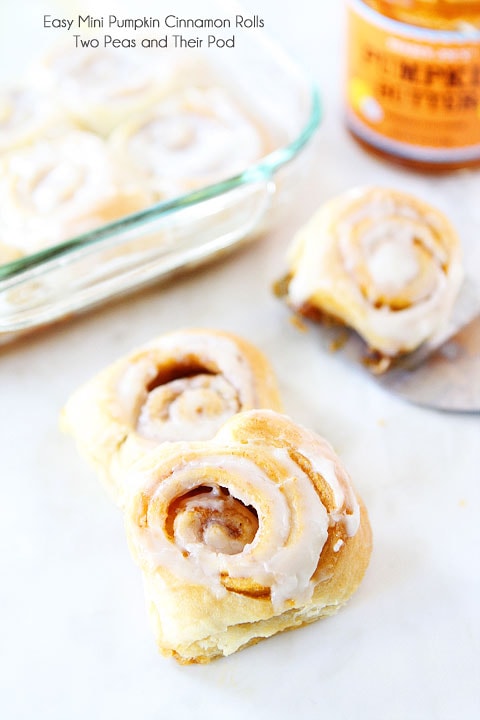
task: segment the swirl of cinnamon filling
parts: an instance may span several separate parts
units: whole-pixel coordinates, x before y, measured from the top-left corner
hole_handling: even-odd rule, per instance
[[[225,421],[237,412],[257,407],[280,409],[280,401],[273,373],[265,357],[252,345],[230,334],[206,330],[183,330],[164,335],[118,361],[76,392],[68,402],[63,413],[63,424],[75,437],[83,453],[94,462],[113,489],[118,502],[123,503],[125,469],[147,451],[162,443],[183,440],[206,440],[212,438]]]
[[[223,376],[200,373],[189,377],[184,377],[173,380],[150,391],[140,412],[137,425],[138,431],[142,436],[156,441],[171,440],[178,436],[202,439],[207,439],[213,435],[218,427],[240,408],[238,393],[233,385]]]
[[[360,510],[348,477],[328,443],[273,411],[253,411],[232,417],[210,443],[175,443],[161,453],[155,451],[140,462],[129,481],[132,495],[127,505],[127,527],[134,555],[146,573],[167,573],[194,585],[204,585],[218,598],[233,592],[250,597],[268,597],[276,611],[310,600],[317,584],[333,573],[338,548],[356,534],[360,524]]]

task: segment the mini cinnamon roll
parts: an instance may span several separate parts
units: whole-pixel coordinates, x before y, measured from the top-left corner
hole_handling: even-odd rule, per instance
[[[26,255],[92,229],[123,215],[136,211],[148,203],[148,196],[124,181],[103,140],[91,133],[74,130],[56,137],[37,141],[5,156],[0,162],[0,191],[2,198],[0,221],[4,242]]]
[[[368,565],[371,549],[371,533],[366,510],[354,491],[349,478],[340,461],[326,441],[274,411],[254,410],[234,415],[210,442],[175,443],[151,452],[130,469],[128,484],[131,492],[126,503],[126,527],[132,554],[144,574],[147,601],[160,651],[182,663],[208,662],[287,629],[295,628],[336,612],[356,590]]]
[[[444,214],[409,194],[386,189],[373,187],[351,191],[326,203],[297,234],[290,250],[286,295],[288,303],[301,314],[318,319],[326,316],[353,328],[362,336],[369,347],[388,361],[399,355],[412,351],[441,331],[450,316],[463,277],[459,238]]]
[[[58,97],[59,102],[72,119],[91,130],[105,136],[109,134],[118,124],[137,112],[142,112],[170,91],[175,81],[176,67],[171,56],[167,52],[152,53],[147,51],[117,48],[80,48],[60,46],[47,55],[32,71],[32,76],[37,84]]]
[[[125,472],[129,465],[151,449],[178,440],[206,440],[212,437],[228,418],[242,410],[265,407],[279,410],[280,401],[273,372],[263,354],[247,342],[231,334],[207,330],[182,330],[162,336],[116,362],[74,393],[66,405],[62,415],[62,426],[73,435],[80,451],[97,469],[119,505],[123,505],[126,491]]]
[[[190,88],[165,100],[151,108],[149,112],[140,115],[121,126],[113,133],[111,141],[115,152],[136,168],[138,174],[159,197],[177,195],[227,178],[240,172],[267,152],[267,144],[259,129],[221,88],[213,87],[206,89]]]

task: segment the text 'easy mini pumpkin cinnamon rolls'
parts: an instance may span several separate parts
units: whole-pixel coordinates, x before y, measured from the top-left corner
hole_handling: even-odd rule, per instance
[[[80,451],[96,468],[111,490],[118,504],[123,505],[128,488],[125,484],[125,470],[148,450],[167,442],[185,440],[206,440],[212,438],[225,421],[235,413],[254,408],[280,409],[281,405],[275,377],[267,360],[259,350],[244,340],[231,334],[213,330],[192,329],[173,332],[159,337],[114,363],[74,393],[62,411],[62,428],[73,435]]]
[[[147,601],[160,651],[184,663],[207,662],[288,629],[295,628],[336,612],[352,595],[364,575],[371,552],[371,533],[367,513],[338,457],[325,440],[271,410],[254,410],[234,415],[209,442],[175,443],[146,455],[130,472],[131,493],[126,508],[126,527],[133,556],[143,571]]]
[[[378,187],[369,187],[350,191],[326,203],[297,234],[290,249],[286,296],[287,302],[299,313],[315,319],[330,318],[355,329],[368,346],[388,362],[396,356],[412,351],[441,331],[450,315],[463,278],[459,240],[453,227],[443,213],[411,195]]]

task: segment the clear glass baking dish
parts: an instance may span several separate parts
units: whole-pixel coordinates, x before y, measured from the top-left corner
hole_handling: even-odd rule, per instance
[[[282,141],[268,154],[239,174],[222,181],[155,205],[33,254],[0,266],[0,340],[8,340],[22,332],[48,324],[177,271],[205,261],[263,233],[277,216],[279,208],[293,202],[296,179],[304,164],[297,159],[319,125],[321,118],[320,100],[316,89],[292,60],[263,32],[242,32],[235,50],[213,48],[200,51],[222,82],[226,83],[268,124],[275,128],[272,136],[282,137]],[[28,19],[16,10],[12,0],[10,22],[3,20],[17,42],[11,52],[24,61],[27,47],[30,52],[45,44],[45,33],[39,33],[37,27],[28,28]],[[236,5],[215,0],[202,0],[200,14],[188,0],[181,6],[183,17],[192,9],[191,17],[231,17],[240,12],[249,15]],[[66,15],[65,5],[49,2],[42,9],[42,14],[51,10],[61,17]],[[153,15],[161,17],[163,4],[155,2]],[[20,35],[11,32],[14,20],[23,26]],[[9,52],[8,38],[4,38],[2,54]],[[18,42],[19,37],[24,39],[24,48]],[[219,36],[227,31],[215,30]],[[144,0],[140,10],[147,8]],[[38,14],[34,16],[38,26]]]

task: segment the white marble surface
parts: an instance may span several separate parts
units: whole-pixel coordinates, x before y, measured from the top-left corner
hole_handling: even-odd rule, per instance
[[[441,414],[413,407],[377,388],[365,372],[323,349],[317,329],[302,335],[289,323],[285,309],[270,295],[270,283],[283,269],[283,255],[292,233],[325,197],[359,182],[385,183],[415,190],[445,207],[461,228],[470,270],[480,278],[480,176],[425,179],[378,162],[362,152],[347,135],[341,123],[341,3],[314,3],[302,0],[281,7],[273,0],[249,0],[248,5],[265,18],[267,28],[307,66],[323,88],[327,116],[313,149],[315,164],[303,190],[304,201],[293,206],[285,223],[265,239],[204,270],[97,311],[52,331],[3,350],[0,355],[1,463],[0,506],[0,717],[56,720],[153,718],[311,718],[383,720],[473,718],[480,717],[479,663],[480,417]],[[77,456],[71,441],[57,432],[57,414],[70,391],[101,367],[140,342],[170,329],[191,324],[224,328],[245,336],[264,350],[277,370],[287,410],[296,418],[326,435],[342,456],[370,510],[375,545],[371,564],[362,586],[346,608],[335,617],[270,640],[210,666],[180,667],[157,654],[144,609],[140,573],[128,555],[120,513],[111,505],[91,472]]]

